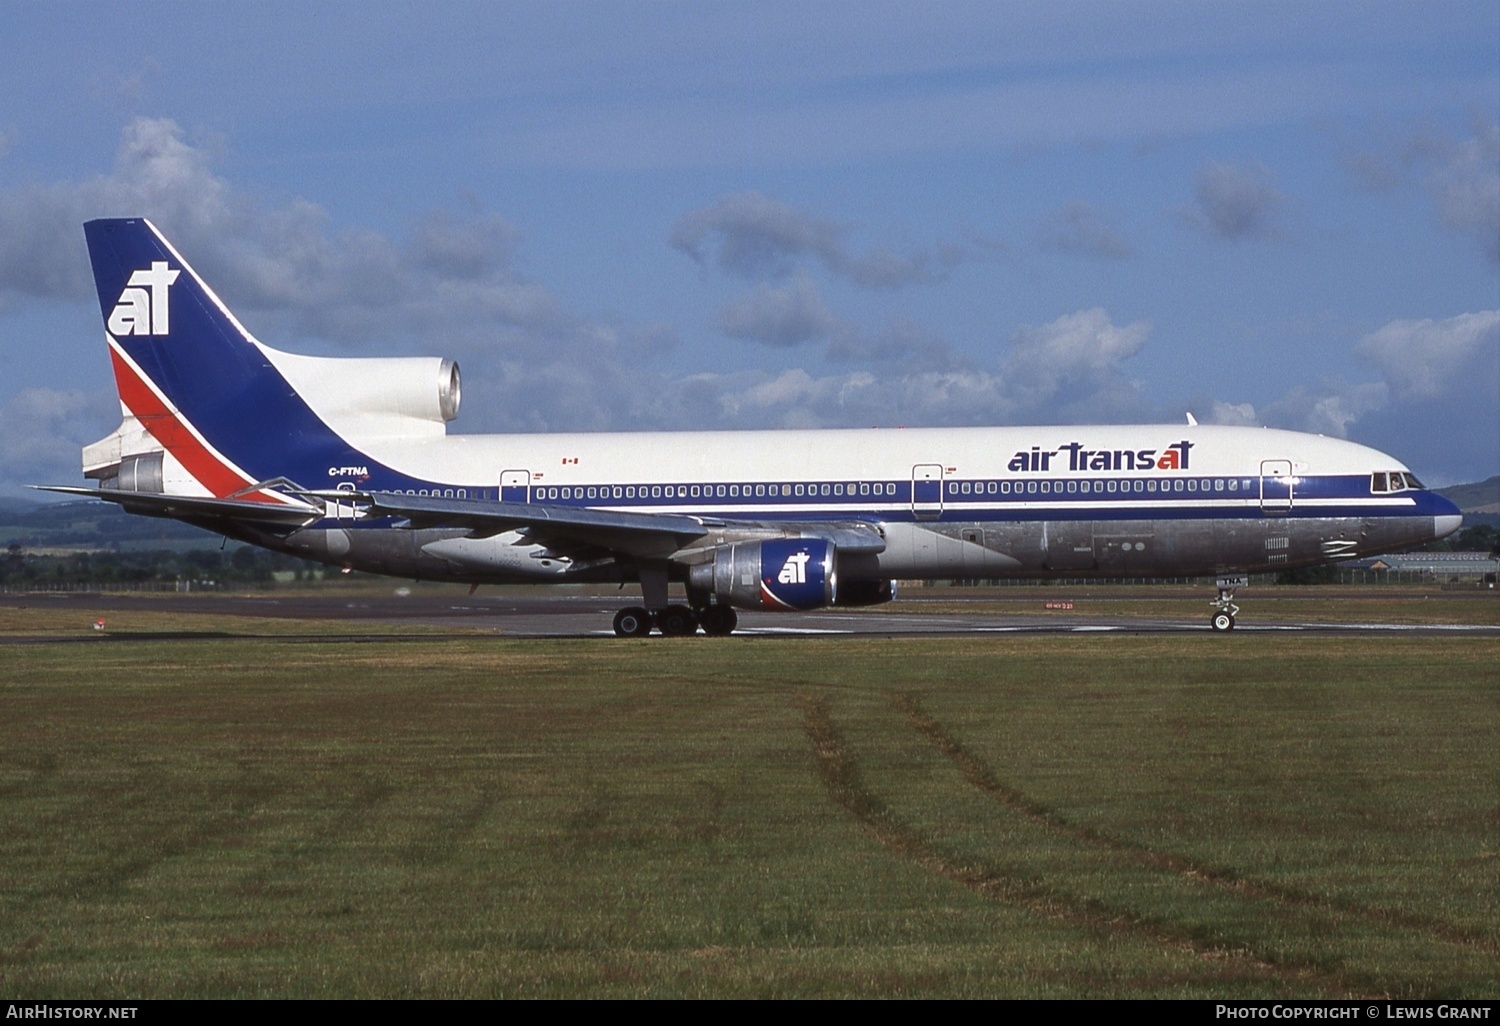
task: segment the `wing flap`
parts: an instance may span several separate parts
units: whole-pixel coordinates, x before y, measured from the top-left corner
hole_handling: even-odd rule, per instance
[[[336,493],[315,492],[310,495],[362,503],[367,507],[366,517],[401,517],[417,528],[451,527],[469,530],[473,537],[486,537],[509,530],[525,529],[529,537],[541,543],[563,542],[584,545],[624,555],[662,557],[700,542],[709,535],[824,538],[842,550],[853,553],[880,553],[886,547],[883,536],[876,526],[858,521],[819,523],[729,521],[722,518],[663,513],[645,513],[487,500],[413,496],[394,492]]]

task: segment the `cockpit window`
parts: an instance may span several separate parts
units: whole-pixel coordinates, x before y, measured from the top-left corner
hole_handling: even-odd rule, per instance
[[[1372,474],[1371,490],[1375,493],[1382,493],[1387,491],[1387,480],[1385,472],[1376,472]]]
[[[1420,490],[1425,488],[1413,474],[1408,472],[1404,474],[1407,487],[1411,489],[1415,489]]]

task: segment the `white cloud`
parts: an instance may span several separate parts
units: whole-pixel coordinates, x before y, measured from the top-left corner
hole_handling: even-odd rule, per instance
[[[1019,329],[1003,352],[998,366],[909,367],[880,377],[865,370],[818,377],[799,367],[773,375],[697,376],[694,386],[718,392],[725,426],[867,426],[872,424],[975,425],[1045,421],[1107,422],[1150,418],[1155,414],[1137,382],[1127,377],[1120,365],[1143,348],[1151,329],[1144,321],[1117,328],[1100,308],[1065,315],[1041,327]],[[952,364],[951,356],[937,339],[896,355],[933,353],[933,362]]]
[[[1500,350],[1500,310],[1464,314],[1441,321],[1427,319],[1393,321],[1362,339],[1357,348],[1358,354],[1378,368],[1401,400],[1424,400],[1440,396],[1475,378],[1487,376]],[[1490,395],[1498,401],[1497,392]]]
[[[1065,315],[1040,328],[1023,328],[1014,335],[1002,372],[1008,393],[1022,410],[1077,410],[1090,420],[1085,410],[1093,408],[1096,416],[1107,419],[1142,405],[1140,385],[1125,376],[1120,364],[1144,348],[1152,326],[1143,320],[1120,328],[1112,324],[1103,308],[1095,308]]]
[[[1259,426],[1261,422],[1258,418],[1254,405],[1248,402],[1230,403],[1214,399],[1209,405],[1209,412],[1201,418],[1207,423],[1230,426]]]
[[[1265,424],[1342,438],[1349,437],[1351,426],[1368,414],[1385,408],[1390,392],[1384,382],[1352,384],[1338,382],[1314,388],[1299,386],[1264,409]]]

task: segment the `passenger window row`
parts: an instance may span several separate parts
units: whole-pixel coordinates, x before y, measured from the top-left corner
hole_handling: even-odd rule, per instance
[[[1050,481],[948,481],[947,492],[950,497],[975,496],[1053,494],[1168,493],[1234,493],[1253,490],[1254,478],[1179,478],[1147,479],[1136,478],[1123,480],[1109,479]]]

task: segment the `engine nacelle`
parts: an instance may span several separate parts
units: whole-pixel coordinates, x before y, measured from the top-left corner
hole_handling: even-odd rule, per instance
[[[333,358],[305,356],[264,349],[264,353],[319,416],[334,429],[347,428],[358,434],[407,434],[414,430],[443,432],[441,427],[458,415],[461,399],[461,380],[458,365],[448,358]]]
[[[814,538],[793,538],[725,545],[714,550],[714,561],[691,567],[688,588],[701,594],[712,594],[718,601],[738,608],[777,611],[804,611],[832,605],[871,605],[892,600],[896,589],[891,581],[857,579],[841,587],[837,574],[835,544],[826,540]]]

